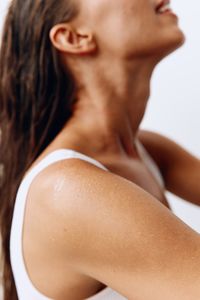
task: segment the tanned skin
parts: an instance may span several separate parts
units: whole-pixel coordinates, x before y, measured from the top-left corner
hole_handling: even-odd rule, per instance
[[[72,149],[96,159],[106,167],[108,172],[80,159],[69,159],[53,164],[41,172],[35,179],[28,194],[24,226],[23,250],[28,273],[35,287],[42,293],[52,299],[61,300],[78,300],[90,297],[108,286],[115,290],[130,300],[200,300],[200,236],[172,213],[165,194],[167,190],[192,203],[200,205],[200,161],[173,141],[157,133],[139,130],[144,115],[150,94],[150,83],[153,71],[160,60],[184,43],[184,36],[178,25],[178,19],[171,13],[160,13],[157,8],[160,2],[156,0],[109,0],[86,0],[77,2],[81,7],[79,16],[70,23],[58,24],[51,29],[50,36],[53,45],[59,52],[63,65],[70,66],[78,84],[77,99],[72,118],[34,164],[32,168],[48,154],[59,149]]]

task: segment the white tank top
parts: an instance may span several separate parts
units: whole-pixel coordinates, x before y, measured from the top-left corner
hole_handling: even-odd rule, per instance
[[[29,189],[32,182],[39,173],[47,167],[52,164],[62,160],[73,158],[84,160],[97,166],[98,167],[108,171],[102,164],[94,159],[76,151],[68,149],[57,150],[48,155],[42,160],[26,175],[22,181],[18,190],[15,205],[12,223],[10,241],[10,246],[11,264],[18,295],[19,300],[53,300],[40,293],[34,286],[30,279],[26,269],[24,260],[23,255],[22,242],[23,228],[24,216],[25,212],[26,200]],[[108,287],[86,300],[125,300],[128,298],[125,298],[115,291],[109,287]]]

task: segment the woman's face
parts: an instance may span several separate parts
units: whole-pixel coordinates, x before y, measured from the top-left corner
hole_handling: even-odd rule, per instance
[[[81,4],[81,17],[83,21],[92,32],[97,42],[98,46],[101,51],[108,52],[114,56],[128,57],[145,56],[155,56],[162,57],[168,54],[182,44],[184,40],[184,36],[178,25],[178,21],[177,17],[168,11],[165,10],[168,1],[156,0],[83,0]]]

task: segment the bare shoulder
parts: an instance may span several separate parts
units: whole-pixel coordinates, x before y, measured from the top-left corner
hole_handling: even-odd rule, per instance
[[[190,294],[190,300],[197,300],[200,296],[200,289],[199,285],[200,275],[200,259],[199,255],[200,245],[199,235],[175,216],[171,212],[155,199],[137,186],[127,180],[83,161],[76,160],[70,160],[51,166],[42,174],[39,192],[49,199],[53,211],[51,227],[57,225],[56,232],[64,253],[68,254],[74,267],[82,273],[92,277],[111,287],[129,299],[147,299],[152,300],[164,299],[184,300],[188,298],[184,295]]]

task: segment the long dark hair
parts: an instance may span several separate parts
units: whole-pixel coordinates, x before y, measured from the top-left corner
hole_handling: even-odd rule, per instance
[[[31,164],[55,137],[65,124],[72,114],[72,104],[75,99],[75,81],[70,71],[62,68],[57,51],[52,45],[49,37],[49,33],[52,27],[60,22],[66,22],[75,17],[78,12],[71,0],[13,0],[10,6],[5,22],[0,52],[0,128],[1,132],[0,139],[0,168],[4,170],[1,175],[0,186],[0,226],[2,239],[3,267],[3,274],[4,296],[4,300],[17,300],[16,289],[12,273],[10,260],[9,249],[10,232],[16,193],[23,176]]]

